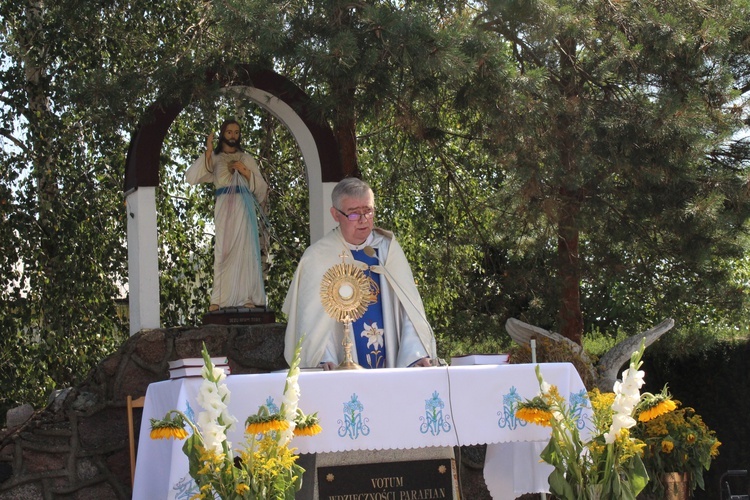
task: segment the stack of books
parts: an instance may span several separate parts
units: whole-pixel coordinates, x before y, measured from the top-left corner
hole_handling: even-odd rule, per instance
[[[453,356],[451,359],[451,366],[482,365],[496,365],[507,364],[509,361],[509,354],[502,353],[504,354],[473,354],[457,356]]]
[[[170,379],[176,379],[188,377],[200,377],[202,369],[204,365],[204,361],[202,357],[186,358],[173,361],[169,361],[169,365]],[[228,376],[231,372],[228,363],[227,357],[212,357],[211,360],[214,366],[223,370]]]

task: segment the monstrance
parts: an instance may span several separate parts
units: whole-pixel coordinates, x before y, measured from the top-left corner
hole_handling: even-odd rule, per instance
[[[320,292],[322,303],[327,314],[335,320],[344,324],[344,333],[342,343],[345,354],[345,359],[336,369],[361,369],[362,367],[353,361],[351,352],[352,342],[350,338],[352,322],[360,318],[365,312],[370,303],[371,292],[369,280],[362,270],[354,264],[341,263],[331,267],[322,278]]]

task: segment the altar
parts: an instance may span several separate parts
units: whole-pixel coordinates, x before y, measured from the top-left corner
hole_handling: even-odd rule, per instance
[[[301,454],[327,453],[358,450],[396,450],[488,444],[483,476],[494,499],[512,499],[524,493],[546,492],[551,466],[539,462],[539,454],[550,437],[550,429],[517,420],[514,414],[518,402],[538,395],[539,388],[532,364],[522,364],[341,371],[303,371],[298,379],[301,392],[299,406],[306,413],[318,412],[323,431],[319,435],[295,437],[291,445]],[[178,409],[194,419],[201,410],[196,400],[201,378],[186,378],[155,383],[148,387],[141,426],[133,499],[187,499],[194,493],[195,485],[188,473],[188,461],[182,451],[183,441],[150,440],[150,418],[162,419],[168,410]],[[234,449],[243,444],[244,419],[264,405],[272,411],[281,405],[286,372],[254,375],[230,375],[225,380],[231,395],[229,410],[241,423],[227,434]],[[575,368],[569,363],[540,364],[545,381],[557,386],[561,394],[580,405],[587,393]]]

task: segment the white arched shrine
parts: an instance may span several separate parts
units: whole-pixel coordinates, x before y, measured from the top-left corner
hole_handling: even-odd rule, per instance
[[[155,193],[158,182],[158,164],[163,140],[172,122],[184,107],[183,102],[172,102],[165,105],[154,105],[131,141],[126,166],[125,191],[127,219],[130,329],[131,335],[145,329],[160,328],[160,319],[157,221]],[[311,243],[317,240],[336,225],[329,216],[330,194],[334,186],[343,176],[337,145],[329,128],[310,120],[306,113],[307,96],[288,80],[272,72],[242,67],[242,73],[233,75],[232,81],[223,87],[225,91],[240,93],[268,111],[288,128],[300,149],[306,169],[309,193],[309,214]]]
[[[311,243],[316,241],[333,228],[335,224],[331,217],[326,217],[331,206],[331,191],[337,182],[323,183],[321,173],[321,160],[314,137],[299,115],[286,103],[270,93],[256,87],[237,86],[225,88],[225,92],[243,95],[262,107],[284,124],[296,141],[301,152],[306,169],[309,193],[310,227],[310,237]]]

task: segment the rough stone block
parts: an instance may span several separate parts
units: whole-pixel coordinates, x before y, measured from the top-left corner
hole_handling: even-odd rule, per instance
[[[25,500],[40,499],[44,498],[41,486],[33,483],[27,483],[11,490],[0,492],[0,500]]]
[[[135,354],[146,363],[153,364],[158,363],[164,360],[167,354],[167,350],[166,339],[164,330],[149,330],[141,333],[138,337],[135,350]]]
[[[242,366],[265,369],[270,371],[284,369],[288,367],[283,355],[284,351],[284,345],[285,325],[277,324],[260,325],[237,327],[232,327],[233,341],[228,356]]]
[[[174,359],[178,359],[194,357],[201,357],[202,344],[205,342],[207,350],[211,356],[219,356],[226,352],[226,346],[228,338],[227,327],[210,325],[179,332],[174,339],[175,355]]]
[[[19,427],[25,423],[33,414],[34,410],[33,406],[27,403],[11,409],[6,412],[6,424],[8,429],[14,429]]]
[[[94,462],[89,459],[79,459],[76,464],[76,474],[79,480],[84,481],[89,480],[95,478],[99,471],[97,467]]]
[[[130,361],[123,371],[113,391],[112,397],[114,401],[121,402],[125,402],[127,395],[131,395],[135,398],[145,395],[147,387],[151,383],[170,378],[169,377],[167,366],[155,373],[141,367]]]
[[[126,445],[128,437],[126,408],[109,408],[99,411],[88,417],[82,417],[79,421],[78,428],[79,442],[83,450],[95,452],[102,448],[111,449],[120,444]]]
[[[114,500],[119,498],[118,496],[110,484],[106,482],[102,482],[93,486],[77,491],[75,495],[75,500]]]
[[[67,454],[61,453],[49,453],[35,450],[23,449],[23,462],[22,473],[26,474],[38,472],[47,472],[55,470],[62,470],[66,468],[67,464]]]

